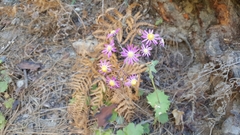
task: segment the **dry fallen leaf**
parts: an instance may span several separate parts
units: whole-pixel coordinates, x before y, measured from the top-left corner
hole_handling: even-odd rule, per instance
[[[84,11],[83,9],[82,14],[83,19],[87,19],[88,15],[88,13],[85,9]]]
[[[162,17],[165,21],[170,22],[170,19],[168,18],[170,18],[167,14],[165,9],[163,3],[159,2],[157,2],[158,6],[156,9],[157,9],[158,14],[162,16]]]
[[[41,69],[41,65],[43,64],[37,63],[26,61],[24,61],[16,65],[21,69],[30,69],[32,71],[37,71],[40,67]]]
[[[181,125],[183,122],[183,116],[184,112],[182,111],[180,111],[176,109],[175,108],[172,112],[173,115],[175,119],[175,125]]]
[[[106,127],[107,123],[108,125],[108,121],[111,117],[112,116],[112,112],[117,106],[116,104],[112,104],[112,105],[106,107],[102,107],[100,111],[101,112],[95,115],[95,116],[98,120],[98,126],[101,127]]]

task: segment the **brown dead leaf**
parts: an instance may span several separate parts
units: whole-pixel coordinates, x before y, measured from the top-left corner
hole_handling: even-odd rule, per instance
[[[106,107],[102,107],[100,111],[101,112],[95,115],[95,116],[98,120],[98,126],[101,127],[107,127],[105,126],[109,123],[107,121],[111,118],[112,114],[112,112],[117,106],[117,104],[113,104],[111,105]]]
[[[42,64],[41,63],[37,63],[26,61],[24,61],[16,65],[21,69],[30,69],[32,71],[37,71],[40,67],[41,69]]]
[[[162,16],[162,17],[165,21],[169,22],[170,20],[168,16],[164,7],[163,3],[159,2],[157,2],[158,6],[156,9],[157,9],[158,14]]]
[[[86,10],[83,10],[82,13],[82,17],[83,19],[87,19],[88,13]]]
[[[172,112],[173,115],[175,119],[175,125],[182,125],[183,123],[183,116],[184,112],[182,111],[180,111],[176,109],[175,108]]]

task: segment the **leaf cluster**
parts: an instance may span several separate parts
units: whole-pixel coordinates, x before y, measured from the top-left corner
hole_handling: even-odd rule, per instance
[[[155,113],[155,117],[159,122],[163,123],[167,122],[168,117],[167,112],[169,108],[170,104],[170,101],[167,99],[169,98],[164,92],[157,89],[158,90],[156,90],[152,93],[147,96],[148,103],[154,108]]]

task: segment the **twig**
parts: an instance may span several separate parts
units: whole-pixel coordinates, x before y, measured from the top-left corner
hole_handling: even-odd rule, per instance
[[[102,14],[104,14],[104,0],[102,0]]]
[[[83,25],[83,26],[86,31],[86,25],[85,27],[84,23],[82,19],[79,15],[75,10],[73,10],[74,12],[78,17]]]
[[[139,124],[142,125],[146,123],[149,123],[153,121],[154,119],[152,116],[151,118],[145,121],[140,122]]]
[[[25,88],[29,87],[28,86],[28,79],[26,69],[22,70],[24,71],[24,78]]]

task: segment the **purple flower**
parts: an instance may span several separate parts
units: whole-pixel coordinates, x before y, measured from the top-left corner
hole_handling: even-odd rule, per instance
[[[101,59],[99,64],[98,64],[100,68],[99,72],[105,75],[106,73],[111,71],[111,67],[110,69],[111,66],[108,61],[104,60],[103,62]]]
[[[101,52],[107,55],[109,57],[111,57],[112,53],[112,52],[116,52],[116,47],[114,45],[114,40],[112,40],[111,39],[110,44],[105,44],[105,47],[103,51]]]
[[[148,57],[152,54],[149,52],[153,49],[148,45],[142,45],[141,49],[142,55],[142,56],[146,56]]]
[[[137,75],[133,75],[129,76],[126,83],[124,84],[127,86],[135,86],[137,84],[138,78],[137,80]]]
[[[153,34],[153,30],[149,30],[148,33],[145,29],[142,33],[143,34],[142,37],[144,40],[141,42],[146,42],[146,45],[151,45],[151,43],[154,43],[155,45],[158,44],[157,40],[161,40],[162,39],[159,34]]]
[[[141,56],[137,53],[138,51],[138,47],[134,46],[131,44],[132,45],[128,45],[126,50],[124,47],[122,53],[121,51],[121,56],[125,57],[124,63],[130,64],[134,64],[132,63],[139,61],[138,57]]]
[[[115,36],[120,30],[120,28],[119,28],[115,30],[113,30],[107,35],[107,39],[109,39],[111,37]]]
[[[163,48],[165,44],[164,42],[164,39],[162,37],[159,42],[159,43]]]
[[[110,88],[114,89],[112,88],[118,88],[119,86],[119,81],[117,81],[115,77],[109,78],[108,76],[107,78],[107,82],[110,87]]]

